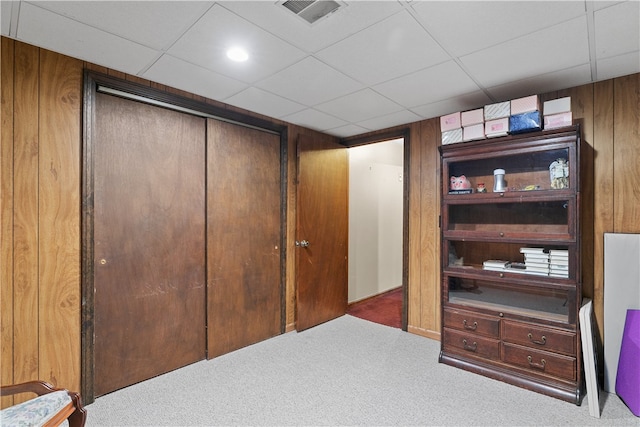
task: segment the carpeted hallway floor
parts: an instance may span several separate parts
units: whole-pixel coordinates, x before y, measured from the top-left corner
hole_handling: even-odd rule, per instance
[[[401,328],[402,310],[402,286],[367,299],[351,304],[347,310],[347,314],[366,320],[392,327]]]

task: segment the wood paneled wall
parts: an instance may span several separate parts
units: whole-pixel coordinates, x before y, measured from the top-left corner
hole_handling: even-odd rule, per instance
[[[2,274],[1,278],[2,320],[2,384],[41,378],[51,382],[78,388],[80,368],[80,343],[78,334],[80,325],[80,184],[80,131],[82,62],[28,45],[14,43],[2,38],[2,204],[0,209],[2,221]]]
[[[438,147],[440,143],[440,128],[439,119],[431,119],[412,124],[410,137],[409,218],[409,264],[408,287],[408,331],[436,339],[440,337],[440,235],[439,222],[440,208],[440,161]]]
[[[237,111],[245,111],[210,100],[2,37],[1,87],[2,113],[0,174],[2,195],[0,203],[1,254],[0,259],[1,343],[1,383],[5,384],[41,378],[57,386],[80,390],[81,302],[80,259],[82,108],[82,70],[87,68]],[[638,165],[640,154],[640,73],[629,76],[540,95],[544,99],[571,95],[574,118],[583,125],[583,138],[592,149],[593,169],[583,171],[583,183],[591,186],[593,194],[593,223],[586,226],[585,257],[583,269],[585,295],[593,297],[598,326],[602,335],[603,289],[603,233],[608,232],[640,233],[640,193],[636,189],[640,179]],[[410,129],[408,319],[410,332],[438,339],[440,328],[439,227],[439,157],[440,131],[438,118],[405,125]],[[312,131],[291,125],[288,131],[288,191],[287,254],[294,254],[296,142],[298,134]],[[295,265],[293,256],[288,256],[286,278],[286,330],[295,329]],[[282,122],[253,114],[276,123]]]

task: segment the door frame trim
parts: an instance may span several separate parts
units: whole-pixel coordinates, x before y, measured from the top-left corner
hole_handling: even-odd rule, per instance
[[[410,136],[411,132],[409,126],[396,129],[362,136],[341,139],[339,143],[348,148],[388,141],[389,140],[403,138],[403,172],[405,179],[403,179],[403,232],[402,277],[402,310],[401,329],[406,332],[408,328],[408,283],[409,261],[409,201],[410,180],[406,178],[410,176]]]
[[[125,80],[94,71],[85,68],[83,78],[83,113],[81,165],[82,174],[81,193],[81,355],[81,394],[86,405],[95,401],[94,386],[95,363],[94,354],[94,264],[94,164],[93,151],[96,95],[100,92],[129,99],[202,117],[211,118],[280,135],[281,221],[280,268],[280,298],[281,302],[280,317],[280,334],[284,333],[286,325],[286,283],[287,201],[287,181],[288,129],[286,125],[267,120],[214,104],[192,99],[147,85]]]

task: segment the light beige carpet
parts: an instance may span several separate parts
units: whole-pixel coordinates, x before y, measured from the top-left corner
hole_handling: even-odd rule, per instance
[[[586,399],[578,406],[438,363],[439,342],[347,315],[300,333],[291,332],[214,359],[200,362],[99,398],[88,406],[88,426],[268,425],[323,426],[353,425],[370,426],[446,425],[451,426],[587,426],[640,425],[639,421],[616,395],[605,395],[601,419],[590,417]]]

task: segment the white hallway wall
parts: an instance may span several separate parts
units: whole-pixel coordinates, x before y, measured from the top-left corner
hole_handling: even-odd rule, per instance
[[[403,144],[401,139],[351,148],[349,148],[349,283],[348,302],[355,302],[402,285],[402,241],[403,219]]]

